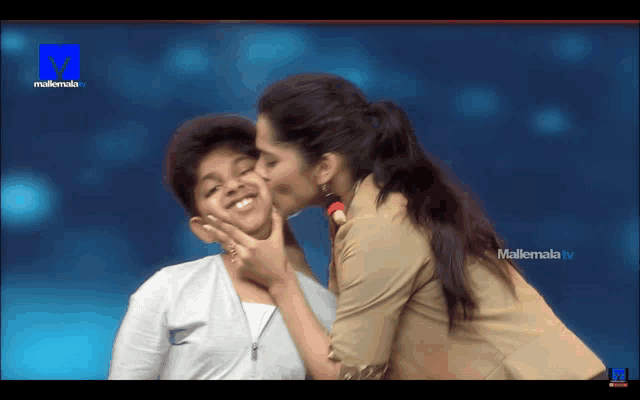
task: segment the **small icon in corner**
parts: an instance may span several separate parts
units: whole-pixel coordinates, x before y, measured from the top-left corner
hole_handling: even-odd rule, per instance
[[[609,373],[610,387],[628,387],[628,368],[609,368]]]

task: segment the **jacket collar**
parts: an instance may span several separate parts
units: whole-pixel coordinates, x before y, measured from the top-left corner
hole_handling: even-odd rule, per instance
[[[356,192],[352,201],[345,213],[347,221],[368,214],[375,215],[378,211],[376,208],[376,201],[381,189],[375,181],[374,174],[370,174],[365,179],[361,181],[359,187],[357,187]],[[407,202],[405,198],[401,193],[390,192],[383,204],[393,207],[389,211],[393,210],[393,212],[405,210]]]
[[[373,196],[374,200],[380,190],[378,189],[374,179],[374,175],[370,174],[365,178],[357,183],[355,194],[350,204],[345,213],[347,220],[350,220],[361,214],[363,210],[367,205],[369,199]]]

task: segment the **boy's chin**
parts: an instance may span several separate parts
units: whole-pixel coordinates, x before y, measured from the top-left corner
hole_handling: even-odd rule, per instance
[[[259,224],[253,224],[245,226],[241,228],[247,235],[255,237],[255,236],[260,235],[265,228],[263,228],[267,225],[267,221],[263,221],[263,223]]]

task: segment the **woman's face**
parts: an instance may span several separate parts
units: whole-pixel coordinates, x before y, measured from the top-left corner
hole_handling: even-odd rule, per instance
[[[289,216],[309,206],[318,204],[318,199],[321,194],[319,187],[313,182],[311,170],[306,170],[304,160],[299,150],[274,141],[275,132],[271,123],[265,115],[259,115],[256,127],[257,134],[256,139],[256,146],[260,152],[260,157],[256,166],[256,171],[267,183],[271,191],[273,202],[284,217]]]
[[[254,170],[257,160],[225,147],[210,152],[202,161],[197,172],[197,181],[194,192],[196,205],[201,215],[205,216],[210,214],[226,220],[248,234],[260,239],[265,239],[269,236],[271,229],[271,212],[272,202],[269,190],[265,182]]]

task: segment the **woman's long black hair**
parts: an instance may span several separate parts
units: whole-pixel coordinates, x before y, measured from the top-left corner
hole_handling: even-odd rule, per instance
[[[444,292],[449,318],[449,333],[457,325],[461,305],[463,321],[471,320],[477,304],[464,276],[465,266],[471,257],[488,261],[483,264],[511,288],[512,295],[517,296],[508,269],[508,262],[519,274],[523,273],[512,260],[497,261],[498,250],[504,248],[493,227],[477,203],[473,201],[470,194],[452,181],[454,176],[429,158],[417,139],[406,113],[393,102],[386,101],[369,104],[363,93],[354,85],[341,77],[329,74],[301,74],[291,76],[268,87],[258,101],[258,112],[267,116],[275,128],[278,142],[294,144],[302,151],[308,166],[313,166],[324,154],[332,152],[341,154],[347,158],[354,180],[361,181],[372,173],[381,190],[377,200],[378,207],[384,202],[390,192],[400,192],[408,199],[407,210],[415,223],[425,227],[432,233],[431,245],[434,253],[437,276]]]

